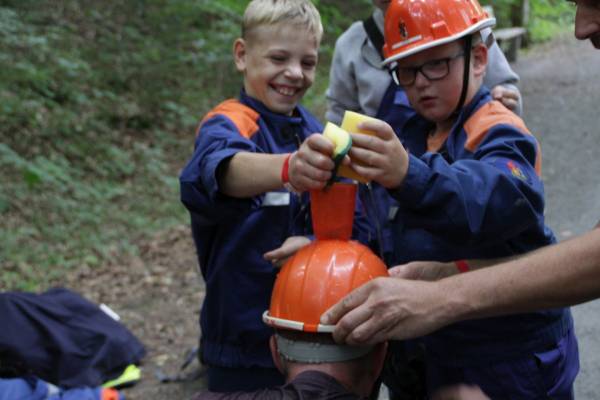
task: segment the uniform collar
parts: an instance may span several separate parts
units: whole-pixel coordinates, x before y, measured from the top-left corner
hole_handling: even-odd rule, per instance
[[[292,382],[301,382],[301,387],[305,383],[309,385],[313,388],[327,389],[329,393],[334,393],[338,394],[351,393],[339,381],[332,376],[324,372],[317,370],[308,370],[301,372],[294,378]]]
[[[276,141],[283,145],[293,143],[299,147],[301,143],[301,136],[303,124],[307,119],[306,111],[302,107],[297,106],[294,111],[296,116],[290,116],[274,112],[269,109],[260,101],[250,96],[242,89],[240,95],[240,101],[244,104],[252,108],[259,113],[261,119],[267,126]]]
[[[452,131],[457,129],[461,129],[464,124],[472,114],[480,108],[483,104],[487,103],[492,100],[490,92],[488,88],[482,85],[476,93],[468,104],[463,107],[460,113],[453,126]]]
[[[305,119],[304,110],[297,106],[294,111],[296,115],[290,116],[274,112],[267,108],[263,103],[247,94],[243,88],[240,94],[240,101],[244,104],[254,109],[260,114],[262,118],[268,120],[270,124],[272,124],[278,127],[293,125],[301,125],[303,120]]]

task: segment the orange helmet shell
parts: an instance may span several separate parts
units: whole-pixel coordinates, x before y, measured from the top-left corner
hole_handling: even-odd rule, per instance
[[[264,322],[274,327],[311,332],[332,332],[333,326],[320,325],[319,321],[322,314],[354,289],[377,277],[389,276],[385,264],[367,247],[357,242],[337,240],[318,240],[299,250],[282,268],[277,277],[271,299],[270,307],[263,315]]]
[[[477,0],[392,0],[385,15],[384,31],[385,41],[383,49],[385,59],[382,65],[386,65],[424,50],[457,40],[465,36],[495,25],[495,19],[488,16]]]

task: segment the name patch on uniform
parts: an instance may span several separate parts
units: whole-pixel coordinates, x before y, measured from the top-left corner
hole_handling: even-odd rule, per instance
[[[290,204],[290,192],[266,192],[262,204],[264,206],[286,206]]]

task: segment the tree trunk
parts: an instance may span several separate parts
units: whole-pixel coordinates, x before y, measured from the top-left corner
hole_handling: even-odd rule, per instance
[[[530,9],[530,5],[529,0],[517,0],[512,4],[511,9],[511,25],[517,27],[523,27],[527,29],[529,20]],[[528,43],[528,35],[525,35],[522,39],[522,46],[527,47]]]

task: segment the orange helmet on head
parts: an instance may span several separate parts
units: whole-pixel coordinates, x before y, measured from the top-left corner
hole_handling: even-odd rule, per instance
[[[392,0],[385,16],[384,32],[385,40],[383,51],[385,58],[382,65],[387,65],[398,60],[427,49],[448,43],[495,25],[495,19],[489,17],[476,0]]]
[[[374,278],[382,276],[389,276],[385,264],[365,246],[353,241],[331,240],[318,240],[301,249],[283,266],[277,277],[272,294],[270,307],[263,315],[264,322],[274,327],[309,332],[332,332],[333,326],[320,325],[319,321],[322,314],[354,289]]]

